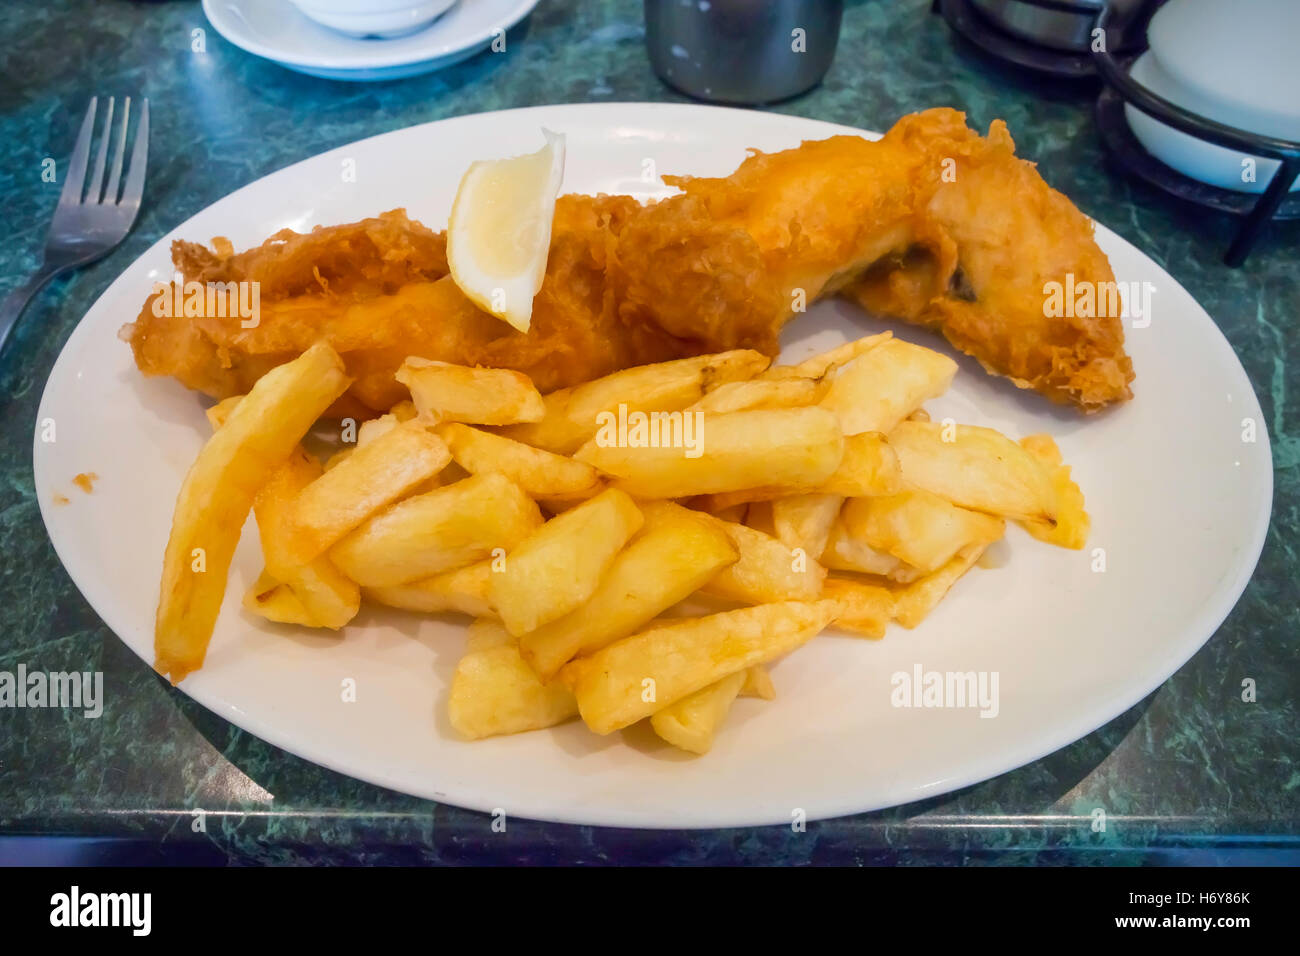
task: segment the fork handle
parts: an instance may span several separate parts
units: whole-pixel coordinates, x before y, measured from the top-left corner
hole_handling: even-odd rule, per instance
[[[13,290],[0,304],[0,354],[2,354],[10,333],[20,315],[32,297],[53,278],[72,266],[64,263],[53,264],[46,262],[26,283]]]

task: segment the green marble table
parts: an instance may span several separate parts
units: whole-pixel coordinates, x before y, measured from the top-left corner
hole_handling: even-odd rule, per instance
[[[781,112],[881,130],[902,113],[934,105],[959,106],[980,127],[1001,116],[1049,181],[1158,261],[1202,302],[1236,349],[1259,395],[1271,435],[1276,475],[1273,522],[1254,581],[1220,630],[1186,666],[1140,705],[1078,743],[1003,777],[921,804],[810,825],[805,834],[782,828],[692,832],[618,831],[517,822],[495,834],[486,816],[389,792],[316,767],[253,738],[174,692],[118,641],[70,583],[44,533],[33,488],[31,447],[36,407],[52,362],[80,317],[118,272],[169,229],[225,194],[273,170],[363,136],[459,114],[553,102],[681,100],[654,77],[644,51],[641,4],[635,0],[547,0],[509,36],[507,53],[477,57],[439,73],[401,81],[356,85],[304,77],[241,52],[208,28],[206,54],[191,53],[191,30],[208,26],[197,2],[136,3],[125,0],[11,0],[0,6],[0,207],[8,224],[0,258],[0,296],[34,269],[59,186],[41,181],[41,160],[66,154],[91,94],[147,94],[152,104],[151,162],[144,208],[132,235],[108,258],[52,285],[30,307],[0,367],[0,669],[102,670],[110,706],[100,720],[74,719],[57,710],[0,710],[0,860],[191,860],[213,862],[622,862],[733,863],[1293,861],[1300,851],[1298,530],[1300,526],[1300,306],[1300,225],[1274,225],[1242,270],[1220,264],[1234,221],[1179,204],[1108,169],[1093,123],[1094,89],[1043,82],[991,65],[957,41],[925,0],[849,0],[836,60],[820,88],[774,108]],[[1258,702],[1242,704],[1239,683],[1248,675],[1258,682]],[[207,810],[206,832],[194,832],[190,809]],[[1090,828],[1094,807],[1107,810],[1105,833]]]

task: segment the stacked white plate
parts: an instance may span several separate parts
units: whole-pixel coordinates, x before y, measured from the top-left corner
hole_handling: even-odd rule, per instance
[[[252,54],[263,57],[292,70],[311,75],[346,81],[371,81],[403,78],[437,70],[465,59],[487,48],[534,8],[539,0],[459,0],[424,28],[389,38],[355,36],[330,28],[309,18],[288,0],[203,0],[203,9],[213,28],[231,43]]]

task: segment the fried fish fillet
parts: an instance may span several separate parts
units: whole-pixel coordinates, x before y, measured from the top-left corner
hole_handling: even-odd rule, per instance
[[[246,392],[260,375],[324,338],[342,355],[354,383],[334,414],[385,410],[406,394],[392,376],[407,356],[511,368],[528,373],[544,392],[632,365],[741,347],[777,355],[782,325],[819,297],[841,293],[877,313],[935,329],[994,373],[1089,412],[1130,397],[1131,370],[1119,315],[1052,317],[1044,307],[1047,284],[1114,282],[1089,220],[1014,153],[1014,144],[1000,120],[981,138],[954,109],[934,109],[902,118],[879,142],[844,134],[768,155],[755,151],[729,177],[664,177],[682,193],[644,206],[628,196],[562,196],[557,203],[547,268],[528,334],[518,332],[470,303],[448,276],[444,238],[396,211],[363,222],[277,236],[237,256],[223,240],[212,249],[176,242],[172,256],[185,281],[260,283],[260,322],[247,330],[237,320],[201,313],[182,318],[158,317],[149,298],[136,321],[122,329],[142,372],[169,375],[216,398]]]
[[[225,241],[215,241],[213,250],[193,243],[174,243],[173,263],[185,282],[259,282],[258,323],[249,329],[227,314],[157,315],[152,294],[135,321],[121,330],[144,374],[172,375],[188,386],[218,399],[247,392],[261,375],[324,339],[343,357],[353,385],[331,414],[364,414],[385,410],[407,394],[392,375],[409,355],[457,363],[514,368],[529,374],[544,392],[596,377],[630,365],[695,354],[698,344],[681,340],[654,326],[630,325],[619,318],[606,273],[619,228],[642,207],[629,196],[564,196],[557,203],[546,280],[535,302],[532,330],[519,333],[467,300],[448,275],[443,234],[434,233],[397,210],[354,224],[318,228],[305,235],[282,231],[259,247],[234,255]]]
[[[650,205],[630,222],[619,236],[616,269],[621,314],[630,320],[660,326],[681,337],[704,335],[731,348],[748,347],[776,355],[782,325],[811,301],[839,290],[877,261],[910,244],[913,232],[914,183],[926,158],[886,142],[876,143],[849,135],[804,143],[795,149],[767,154],[755,151],[731,175],[720,178],[665,176],[664,181],[683,192]]]
[[[939,118],[947,128],[938,135],[924,113],[901,120],[887,137],[926,152],[935,160],[924,165],[918,185],[917,231],[910,247],[876,265],[845,290],[845,295],[877,314],[899,318],[940,331],[955,347],[977,359],[991,373],[1006,376],[1022,388],[1032,388],[1051,399],[1090,411],[1131,398],[1132,364],[1125,352],[1121,314],[1107,291],[1115,287],[1110,263],[1093,238],[1093,224],[1065,196],[1048,186],[1031,163],[1017,158],[1005,124],[995,120],[985,138],[967,129],[960,113]],[[1094,314],[1057,314],[1046,307],[1052,283],[1068,284],[1075,288],[1091,288],[1096,293]]]
[[[664,177],[683,192],[649,207],[620,233],[617,256],[620,313],[631,321],[657,325],[680,337],[703,333],[725,347],[753,347],[775,355],[780,328],[807,302],[838,291],[877,313],[934,328],[993,373],[1089,412],[1131,396],[1132,365],[1124,350],[1120,316],[1051,317],[1044,308],[1048,282],[1114,283],[1109,263],[1094,241],[1092,224],[1069,200],[1046,185],[1031,163],[1018,159],[1004,124],[995,121],[986,139],[967,127],[964,115],[951,109],[934,109],[902,118],[879,142],[841,135],[772,154],[754,153],[731,175],[723,178]]]

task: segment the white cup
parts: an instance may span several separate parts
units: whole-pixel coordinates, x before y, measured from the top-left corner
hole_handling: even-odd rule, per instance
[[[389,38],[413,32],[426,27],[453,5],[457,0],[290,0],[294,5],[309,18],[335,30],[355,36]]]

